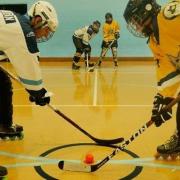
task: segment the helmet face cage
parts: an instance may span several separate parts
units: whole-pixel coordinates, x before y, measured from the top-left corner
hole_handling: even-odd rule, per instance
[[[148,19],[146,18],[143,19],[137,15],[134,15],[129,22],[128,24],[127,22],[127,28],[129,31],[130,32],[135,36],[137,37],[144,38],[148,37],[149,35],[150,34],[146,33],[147,28],[144,24],[144,22]]]
[[[124,13],[124,17],[127,23],[127,27],[130,32],[135,36],[138,37],[145,38],[149,36],[151,31],[147,24],[145,26],[145,22],[149,19],[151,18],[159,12],[160,8],[160,7],[156,2],[155,0],[140,0],[134,1],[136,0],[130,0],[128,4]]]
[[[43,36],[40,38],[36,38],[37,43],[40,43],[45,42],[52,38],[54,34],[55,33],[50,31],[48,35],[49,36]]]
[[[113,19],[113,17],[111,13],[106,13],[105,16],[106,23],[111,23]]]
[[[32,13],[32,17],[40,16],[42,18],[42,22],[41,22],[34,26],[35,29],[39,29],[40,30],[47,27],[49,28],[49,32],[47,36],[42,36],[41,38],[37,38],[37,41],[38,43],[45,42],[52,38],[53,35],[58,24],[58,22],[55,10],[53,12],[53,6],[52,8],[50,4],[46,5],[42,4],[47,2],[44,1],[40,1],[35,4],[34,5],[33,11]],[[41,10],[41,7],[44,7],[46,11]],[[54,12],[53,13],[53,14],[50,13]],[[52,17],[53,19],[53,20],[51,19]]]

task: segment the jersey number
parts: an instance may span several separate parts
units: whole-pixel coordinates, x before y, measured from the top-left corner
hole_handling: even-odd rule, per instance
[[[165,17],[165,18],[169,19],[173,19],[179,15],[180,15],[180,2],[178,1],[174,1],[166,5],[166,7],[164,9],[163,13]]]

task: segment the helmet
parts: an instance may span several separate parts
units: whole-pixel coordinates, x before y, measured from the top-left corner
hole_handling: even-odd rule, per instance
[[[113,19],[113,15],[109,12],[105,14],[106,23],[107,23],[111,24]]]
[[[92,29],[94,33],[98,33],[100,28],[101,24],[97,19],[96,21],[94,21],[92,25]]]
[[[40,16],[42,18],[42,22],[35,27],[36,28],[41,28],[48,27],[50,29],[50,33],[48,37],[43,37],[42,41],[46,41],[50,39],[56,30],[58,26],[58,20],[56,11],[52,5],[48,2],[44,1],[39,1],[32,5],[28,12],[28,15],[32,18],[38,16]]]
[[[148,30],[148,27],[143,24],[151,17],[153,18],[154,17],[158,14],[161,8],[161,6],[155,2],[157,1],[155,0],[129,0],[129,1],[124,12],[124,17],[127,23],[127,27],[130,32],[134,35],[138,37],[143,37],[141,38],[148,37],[150,34],[150,27]],[[138,27],[141,27],[141,30],[139,31],[138,32]]]
[[[109,12],[105,14],[105,19],[112,18],[113,18],[112,14]]]

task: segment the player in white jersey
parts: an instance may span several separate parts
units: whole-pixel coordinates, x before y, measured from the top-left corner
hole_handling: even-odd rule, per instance
[[[76,52],[73,58],[72,69],[78,70],[81,67],[78,64],[79,61],[82,54],[84,53],[85,55],[85,64],[87,67],[87,59],[90,60],[91,51],[91,47],[89,43],[89,42],[99,31],[99,29],[101,25],[99,21],[94,21],[92,25],[88,26],[86,26],[75,31],[73,37],[73,41],[76,48]],[[89,63],[88,67],[94,66],[94,64]]]
[[[5,10],[0,10],[0,49],[4,54],[4,58],[8,58],[15,69],[22,84],[30,95],[30,99],[38,105],[43,106],[50,102],[50,97],[46,96],[47,91],[44,87],[39,64],[38,60],[39,56],[39,51],[37,46],[37,42],[43,42],[49,40],[53,34],[56,30],[58,25],[58,21],[56,12],[53,6],[49,2],[43,1],[38,1],[31,7],[26,15],[21,15],[17,13],[11,11]],[[13,114],[12,97],[13,94],[11,81],[7,74],[0,68],[0,137],[5,138],[9,137],[12,138],[16,137],[21,137],[21,132],[23,131],[23,127],[19,125],[13,125],[13,121],[12,116]]]

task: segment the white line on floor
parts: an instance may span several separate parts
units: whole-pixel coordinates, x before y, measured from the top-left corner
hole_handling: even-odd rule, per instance
[[[95,105],[97,107],[134,107],[132,108],[137,107],[137,108],[142,107],[152,107],[152,105],[141,105],[137,104],[136,106],[136,104],[130,105],[122,105],[124,104],[120,105],[113,105],[115,104],[109,105],[102,105],[98,104],[100,105]],[[76,105],[67,105],[69,104],[65,105],[61,105],[57,104],[59,105],[54,104],[53,106],[58,107],[93,107],[94,105],[94,104],[92,105],[82,105],[84,104]],[[36,105],[22,105],[24,104],[20,105],[18,104],[17,106],[15,103],[14,107],[39,107]]]
[[[98,86],[98,76],[97,69],[95,69],[95,73],[94,86],[93,99],[93,106],[97,106],[97,100]]]
[[[4,151],[0,151],[0,155],[4,155],[4,156],[16,158],[20,159],[24,159],[33,160],[37,162],[30,162],[10,164],[4,164],[2,165],[8,168],[27,167],[37,166],[46,165],[57,165],[60,160],[61,159],[52,159],[45,157],[36,157],[23,154],[20,154],[12,153]],[[131,159],[115,160],[111,160],[108,162],[109,164],[130,165],[141,166],[145,166],[155,168],[161,168],[172,169],[173,171],[178,170],[180,170],[180,166],[178,165],[165,164],[157,163],[158,162],[153,160],[155,159],[152,157],[149,157],[145,158],[139,158]],[[81,161],[79,160],[65,160],[67,161],[75,163],[81,163]],[[97,162],[99,162],[98,160]]]

